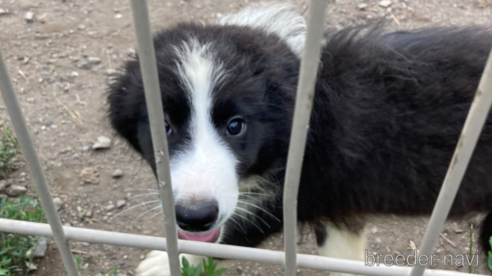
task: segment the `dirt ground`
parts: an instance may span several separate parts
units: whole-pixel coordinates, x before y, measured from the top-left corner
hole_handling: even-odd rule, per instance
[[[156,205],[155,201],[139,206],[146,201],[157,200],[156,196],[134,196],[151,193],[156,184],[148,167],[110,128],[106,116],[105,87],[110,80],[106,74],[108,69],[118,69],[122,62],[134,53],[135,39],[129,0],[84,1],[80,0],[0,0],[0,49],[8,67],[31,130],[54,195],[62,200],[63,204],[59,212],[64,224],[81,227],[151,235],[164,235],[162,218],[154,211],[145,212]],[[428,0],[392,0],[387,8],[379,1],[339,0],[329,4],[326,22],[333,27],[343,27],[386,16],[392,28],[405,28],[438,25],[460,25],[477,24],[492,25],[492,0],[450,0],[446,1]],[[255,1],[199,0],[149,0],[150,12],[154,30],[165,28],[181,21],[207,22]],[[426,219],[406,219],[393,217],[377,220],[367,227],[369,253],[387,254],[412,253],[411,242],[419,246],[427,221]],[[137,249],[72,242],[74,253],[82,258],[85,268],[82,275],[95,275],[118,267],[121,274],[131,275],[146,251]],[[435,250],[439,254],[466,254],[469,244],[469,225],[479,226],[477,217],[471,217],[459,222],[449,222]],[[282,269],[278,266],[224,260],[224,265],[229,268],[226,275],[282,275]],[[46,257],[39,261],[39,269],[31,275],[43,276],[63,275],[63,268],[55,245],[51,242]],[[314,235],[308,228],[302,228],[299,246],[301,252],[315,254]],[[96,184],[83,184],[80,173],[86,167],[97,168]],[[34,190],[24,168],[13,174],[11,181]],[[97,151],[90,149],[99,136],[106,136],[112,139],[111,148]],[[282,251],[283,245],[280,235],[265,241],[262,247]],[[492,274],[486,267],[485,258],[481,257],[478,267],[472,268],[475,273]],[[5,108],[0,99],[0,124],[9,123]],[[299,275],[327,275],[327,273],[300,268]],[[440,263],[437,268],[467,272],[467,267],[444,266]],[[295,1],[300,10],[306,12],[306,1]],[[33,22],[26,22],[26,12],[34,12]],[[122,170],[122,178],[113,178],[114,170]],[[123,207],[114,207],[119,200]]]

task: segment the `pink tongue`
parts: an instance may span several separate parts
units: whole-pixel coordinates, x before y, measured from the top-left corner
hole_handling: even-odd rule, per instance
[[[202,233],[198,233],[186,232],[180,229],[178,229],[178,238],[186,240],[196,241],[205,242],[216,242],[219,237],[220,233],[220,228],[210,232]]]

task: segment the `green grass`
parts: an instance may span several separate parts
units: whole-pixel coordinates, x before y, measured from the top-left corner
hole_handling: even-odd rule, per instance
[[[489,251],[488,254],[488,267],[491,271],[492,269],[492,251]],[[489,240],[489,243],[492,250],[492,235]]]
[[[473,254],[474,235],[473,229],[473,224],[470,224],[470,228],[469,243],[469,260],[472,260]],[[468,273],[471,274],[472,272],[472,266],[470,263],[468,266]]]
[[[79,274],[83,275],[81,272],[86,269],[87,269],[88,265],[89,264],[82,264],[84,263],[84,259],[80,256],[75,256],[74,259],[76,266],[77,270],[79,273]],[[106,272],[104,272],[96,274],[96,275],[105,276],[118,276],[119,272],[119,270],[118,268],[114,268]],[[68,276],[68,274],[66,271],[63,275]]]
[[[119,273],[119,269],[115,268],[113,268],[113,269],[106,273],[101,273],[101,276],[117,276]]]
[[[0,131],[0,177],[6,178],[9,173],[15,168],[15,164],[17,160],[17,157],[19,153],[19,146],[18,142],[10,128],[11,127],[5,126]]]
[[[12,276],[16,275],[27,274],[28,270],[35,268],[34,264],[32,263],[34,251],[38,241],[39,237],[0,232],[0,276]],[[34,222],[45,222],[45,217],[44,212],[37,199],[25,196],[13,199],[0,198],[0,218],[19,220]]]
[[[184,256],[182,259],[182,276],[220,276],[227,270],[224,268],[216,270],[217,264],[211,257],[208,258],[208,262],[205,260],[203,260],[202,264],[195,266],[191,266],[188,261]]]

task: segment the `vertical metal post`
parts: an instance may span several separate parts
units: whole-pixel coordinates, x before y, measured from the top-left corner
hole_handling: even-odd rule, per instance
[[[165,217],[166,245],[171,271],[171,275],[176,276],[181,275],[179,259],[179,252],[177,240],[177,235],[174,200],[170,175],[169,158],[166,132],[161,95],[155,53],[148,12],[147,1],[143,0],[131,0],[133,16],[138,45],[138,56],[143,79],[145,93],[146,103],[150,125],[158,180],[158,187],[161,197],[161,201]]]
[[[72,254],[69,247],[68,241],[65,236],[62,225],[52,198],[50,192],[43,170],[37,155],[30,135],[12,84],[5,64],[0,53],[0,90],[15,132],[23,153],[42,205],[45,211],[47,219],[49,223],[53,233],[55,241],[60,251],[65,268],[70,276],[78,276],[79,274]]]
[[[295,276],[297,268],[297,199],[303,159],[314,93],[315,82],[318,70],[321,46],[321,39],[324,32],[324,17],[327,4],[327,0],[312,0],[310,3],[306,36],[305,45],[303,52],[296,98],[295,110],[289,148],[284,190],[283,199],[284,233],[285,263],[284,276]]]
[[[442,229],[461,183],[489,112],[492,101],[492,50],[483,73],[476,93],[459,140],[436,203],[420,249],[419,255],[430,255]],[[417,265],[412,269],[411,276],[422,276],[426,267]]]

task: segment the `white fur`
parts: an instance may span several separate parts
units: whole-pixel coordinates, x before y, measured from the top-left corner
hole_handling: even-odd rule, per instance
[[[219,216],[222,220],[219,224],[231,216],[237,204],[238,192],[238,178],[236,170],[237,159],[217,132],[211,119],[212,91],[224,75],[221,65],[214,62],[214,57],[209,44],[200,44],[196,39],[191,39],[186,43],[175,49],[180,57],[180,62],[177,66],[180,78],[189,93],[192,104],[192,117],[189,128],[192,140],[185,150],[173,156],[170,163],[175,197],[175,201],[185,204],[203,200],[216,200],[219,205]]]
[[[233,14],[229,14],[221,17],[218,23],[222,25],[230,25],[247,26],[253,28],[260,29],[270,34],[275,34],[278,36],[288,44],[293,52],[299,57],[301,57],[304,45],[306,29],[306,23],[302,15],[295,11],[292,5],[287,3],[269,3],[265,4],[259,4],[247,7]]]
[[[170,276],[170,267],[167,252],[161,251],[151,251],[142,262],[140,262],[135,272],[137,276]],[[205,258],[200,256],[185,254],[180,254],[180,264],[183,256],[189,261],[190,265],[195,266],[201,263]]]
[[[366,240],[364,236],[360,235],[335,227],[330,223],[326,223],[326,230],[327,236],[326,240],[324,244],[318,248],[319,255],[323,256],[336,258],[358,260],[363,261],[365,256]],[[331,272],[330,275],[333,276],[354,276],[356,275],[335,272]]]

